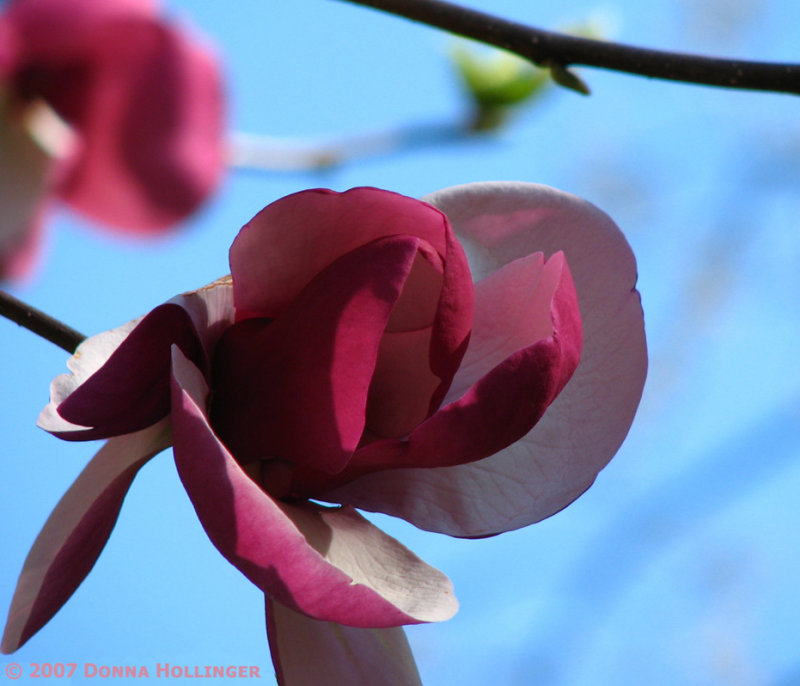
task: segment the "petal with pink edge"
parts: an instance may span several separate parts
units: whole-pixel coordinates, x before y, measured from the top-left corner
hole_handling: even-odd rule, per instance
[[[521,257],[540,251],[547,256],[563,250],[573,277],[582,317],[584,341],[580,364],[569,382],[532,430],[519,441],[489,458],[471,464],[437,469],[390,470],[365,476],[325,496],[366,509],[402,517],[422,528],[459,536],[481,536],[519,528],[556,513],[585,491],[619,447],[627,433],[639,403],[647,369],[647,355],[640,298],[636,289],[636,261],[622,233],[604,213],[577,197],[535,184],[492,183],[467,185],[441,191],[427,198],[448,216],[469,257],[474,276],[479,280]],[[470,346],[490,350],[497,332],[479,323],[488,319],[477,311]],[[465,362],[480,364],[467,350]]]
[[[89,440],[134,432],[154,423],[169,413],[169,386],[170,346],[175,342],[194,359],[207,366],[207,350],[213,346],[221,333],[233,320],[232,286],[224,279],[197,290],[174,298],[142,318],[130,322],[118,328],[86,339],[67,362],[71,374],[58,375],[51,384],[50,401],[39,416],[38,426],[66,440]]]
[[[295,612],[267,598],[266,603],[267,627],[272,658],[279,686],[317,686],[321,684],[346,684],[350,686],[421,686],[421,681],[403,629],[399,627],[381,629],[349,627],[334,623],[316,620]]]
[[[137,472],[147,461],[170,445],[171,439],[168,419],[139,432],[111,439],[96,454],[63,497],[50,516],[35,542],[24,564],[11,605],[2,641],[2,653],[14,652],[42,627],[70,597],[90,571],[100,554],[115,524],[125,496]]]
[[[64,398],[56,404],[51,400],[44,417],[40,417],[40,427],[50,430],[47,420],[56,415],[66,423],[63,431],[56,420],[53,433],[61,438],[72,440],[89,440],[125,434],[140,430],[153,424],[169,414],[169,387],[170,345],[177,344],[196,361],[204,363],[204,353],[189,316],[183,308],[167,303],[156,308],[131,328],[99,335],[94,346],[80,346],[73,357],[80,371],[94,367],[109,345],[119,339],[120,334],[127,334],[103,364],[87,378],[60,376],[51,385],[51,396]],[[85,427],[75,431],[72,427]]]
[[[440,467],[468,463],[491,456],[523,437],[540,418],[571,377],[578,364],[582,340],[581,324],[573,283],[562,254],[558,253],[541,269],[539,260],[532,260],[533,271],[541,287],[532,289],[525,299],[529,301],[531,318],[514,331],[519,322],[503,317],[497,319],[492,344],[483,351],[487,363],[485,371],[461,397],[444,407],[410,433],[406,440],[378,441],[358,451],[350,464],[356,469],[369,465],[379,466]],[[508,279],[494,279],[491,290],[495,295],[490,308],[494,317],[512,308],[515,288],[498,288],[498,282],[508,287]],[[502,357],[509,338],[523,346]],[[484,366],[475,362],[469,369],[471,377]],[[513,277],[521,270],[507,270]],[[479,303],[487,301],[479,296]]]
[[[190,317],[204,350],[209,351],[213,349],[223,332],[234,322],[235,314],[233,298],[232,278],[228,275],[196,290],[187,292],[173,298],[167,303],[178,305],[184,309]]]
[[[384,534],[350,508],[327,509],[310,503],[287,504],[273,499],[245,473],[211,429],[204,411],[208,388],[200,371],[174,346],[173,351],[173,405],[174,455],[181,480],[211,541],[224,556],[267,595],[297,611],[322,620],[356,626],[381,627],[448,619],[457,608],[450,581],[440,572],[427,565],[396,541]]]

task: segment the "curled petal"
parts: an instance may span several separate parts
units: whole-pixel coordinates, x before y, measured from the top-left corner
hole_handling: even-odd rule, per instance
[[[146,316],[115,329],[89,338],[81,344],[67,363],[71,373],[57,376],[51,384],[51,400],[39,416],[39,426],[59,437],[70,440],[91,440],[134,432],[153,424],[169,413],[169,387],[170,345],[176,344],[205,368],[207,364],[207,347],[214,344],[221,331],[233,318],[231,287],[228,283],[216,283],[197,291],[180,296],[154,310]]]
[[[58,407],[84,383],[102,368],[143,318],[138,318],[127,323],[120,327],[89,337],[81,343],[66,364],[71,373],[58,375],[50,384],[50,402],[41,412],[37,422],[39,427],[57,436],[79,440],[85,435],[89,436],[88,441],[92,438],[91,434],[93,427],[74,424],[64,419],[58,412]]]
[[[236,307],[241,316],[276,317],[288,306],[312,278],[341,256],[376,239],[397,235],[420,237],[434,248],[445,263],[453,261],[453,268],[468,273],[466,258],[454,242],[447,219],[443,214],[426,203],[391,192],[373,188],[355,188],[343,193],[322,189],[305,191],[287,196],[267,206],[241,230],[230,250],[230,261],[235,287]]]
[[[418,313],[425,310],[425,296],[414,292],[413,277],[423,270],[415,269],[407,283],[399,306],[405,305],[405,317],[399,318],[395,309],[383,340],[370,391],[368,429],[378,437],[395,437],[407,434],[439,407],[449,388],[466,351],[472,324],[474,294],[470,273],[459,244],[448,229],[446,236],[447,252],[450,258],[438,273],[428,262],[426,272],[436,274],[436,288],[420,279],[426,287],[425,291],[439,294],[432,317],[423,320]],[[408,317],[408,311],[417,313],[416,317]],[[398,318],[405,326],[395,325]]]
[[[398,627],[380,629],[351,627],[309,618],[267,598],[266,603],[267,625],[270,647],[279,686],[317,686],[324,683],[343,684],[350,686],[421,686],[421,681],[403,629]]]
[[[429,361],[432,335],[431,326],[416,331],[386,333],[381,340],[378,357],[369,390],[366,427],[367,435],[384,438],[405,436],[429,416],[434,397],[442,380],[432,372]]]
[[[574,196],[534,184],[472,184],[445,190],[427,198],[447,214],[467,252],[476,278],[482,278],[520,258],[541,251],[547,256],[563,250],[573,277],[583,322],[583,347],[580,364],[569,382],[528,435],[493,456],[474,463],[438,469],[389,470],[364,476],[326,495],[326,499],[399,516],[425,529],[462,536],[481,536],[519,528],[556,513],[585,491],[617,450],[628,431],[640,399],[646,373],[647,361],[642,311],[636,284],[636,263],[622,233],[603,212]],[[497,332],[484,324],[492,320],[477,312],[469,348],[492,350]],[[471,366],[484,366],[468,350],[464,360]]]
[[[419,240],[405,235],[373,241],[339,258],[314,278],[278,320],[254,319],[239,322],[228,330],[215,356],[213,425],[241,463],[273,457],[334,473],[340,471],[350,459],[364,431],[367,396],[383,333],[417,256]]]
[[[546,282],[546,319],[550,324],[546,337],[535,339],[501,361],[475,382],[462,397],[447,405],[414,430],[405,441],[377,442],[361,450],[353,459],[354,467],[377,462],[381,467],[394,466],[439,467],[468,463],[488,457],[507,447],[524,436],[541,417],[571,377],[578,364],[581,347],[581,325],[573,284],[561,254],[552,257],[542,281]]]
[[[124,498],[138,470],[152,457],[169,446],[171,439],[168,420],[163,421],[140,432],[111,439],[97,453],[63,497],[48,519],[27,557],[15,591],[2,641],[2,653],[14,652],[43,626],[70,597],[90,571],[100,554],[115,524]]]
[[[201,372],[174,346],[173,351],[173,408],[174,452],[178,472],[209,538],[226,558],[270,597],[297,611],[322,620],[363,627],[385,627],[450,618],[457,606],[449,580],[368,522],[350,508],[327,509],[311,504],[290,505],[273,499],[245,473],[211,429],[204,411],[208,389]]]
[[[57,376],[51,384],[51,402],[40,417],[39,425],[62,438],[73,440],[89,440],[125,434],[150,426],[169,414],[169,382],[170,346],[175,342],[196,360],[202,360],[203,353],[186,311],[175,305],[162,305],[138,322],[132,322],[122,328],[96,336],[80,346],[71,360],[73,369],[79,374]],[[118,343],[108,358],[98,365],[108,348]]]
[[[230,251],[237,319],[252,317],[278,317],[315,276],[343,255],[376,239],[393,236],[419,237],[439,255],[418,260],[387,330],[397,336],[379,362],[369,413],[379,435],[401,434],[438,407],[447,391],[466,348],[472,323],[473,301],[472,281],[464,252],[452,232],[446,217],[428,204],[390,192],[372,188],[357,188],[341,193],[318,189],[284,197],[268,206],[241,230]],[[426,354],[411,361],[419,349],[419,337],[399,335],[427,327],[431,328]],[[396,389],[409,386],[409,376],[417,380],[413,387],[426,386],[426,392],[410,397],[399,397]],[[397,351],[409,353],[402,367],[387,361]],[[392,402],[382,403],[382,397],[392,397]],[[431,293],[438,295],[435,301],[430,298]]]
[[[476,310],[474,325],[476,331],[444,403],[448,404],[459,399],[484,376],[513,354],[551,336],[554,330],[553,317],[554,296],[562,281],[567,278],[563,253],[557,253],[545,263],[543,254],[538,252],[518,259],[498,269],[476,285]],[[571,301],[574,287],[570,274],[569,283]],[[576,320],[580,314],[573,310],[571,317]],[[570,307],[578,308],[575,300]]]
[[[204,350],[208,352],[213,350],[222,334],[234,321],[233,287],[230,275],[219,278],[213,282],[196,290],[187,292],[172,298],[168,303],[177,305],[184,309],[190,318]]]
[[[520,260],[497,272],[479,292],[477,323],[493,331],[488,345],[474,344],[478,353],[465,360],[465,372],[458,375],[468,386],[467,390],[416,428],[405,439],[376,441],[358,450],[347,469],[327,484],[342,483],[368,472],[399,467],[445,467],[478,461],[497,453],[526,435],[541,417],[572,376],[580,357],[582,330],[573,283],[562,253],[557,253],[544,266],[539,254]],[[326,490],[324,481],[309,472],[303,485],[303,474],[295,476],[299,489]]]

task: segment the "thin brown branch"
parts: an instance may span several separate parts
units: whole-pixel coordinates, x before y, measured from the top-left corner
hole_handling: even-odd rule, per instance
[[[37,309],[0,290],[0,315],[12,321],[60,347],[69,353],[73,353],[78,346],[86,337],[72,328]]]
[[[621,44],[575,37],[534,28],[440,0],[346,0],[351,3],[372,7],[510,51],[540,66],[555,66],[562,69],[574,65],[594,67],[655,78],[728,88],[800,94],[800,64],[785,64],[714,58],[634,47]]]

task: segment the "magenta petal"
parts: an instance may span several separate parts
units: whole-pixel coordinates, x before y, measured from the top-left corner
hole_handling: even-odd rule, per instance
[[[66,202],[95,219],[118,228],[148,232],[162,229],[191,213],[217,183],[223,167],[223,100],[217,63],[208,49],[162,21],[153,2],[118,0],[108,2],[29,0],[11,3],[6,10],[7,25],[16,37],[12,85],[25,99],[42,98],[77,132],[81,144],[65,162],[59,193]]]
[[[554,326],[552,309],[554,296],[564,276],[564,254],[559,252],[545,262],[543,254],[537,252],[504,265],[478,283],[475,288],[476,298],[475,331],[444,404],[457,400],[484,376],[510,356],[552,335]],[[575,311],[573,318],[579,318],[579,313]],[[571,302],[572,308],[578,303]]]
[[[417,331],[386,333],[381,341],[378,357],[369,392],[366,429],[369,436],[384,438],[405,436],[429,416],[433,397],[439,394],[441,379],[430,370],[430,356],[432,329],[428,327]]]
[[[533,429],[524,438],[493,456],[475,463],[439,469],[409,469],[370,474],[327,495],[366,509],[400,516],[425,529],[463,536],[480,536],[522,527],[557,512],[585,491],[618,448],[627,433],[641,396],[647,365],[643,318],[636,282],[636,262],[622,233],[602,211],[572,195],[534,184],[488,183],[450,188],[427,198],[447,214],[468,255],[475,279],[481,279],[517,259],[541,251],[547,256],[563,250],[572,273],[582,316],[584,339],[581,361],[573,377]],[[483,316],[478,312],[470,344],[489,349],[495,331],[478,328]],[[471,356],[468,348],[465,365]]]
[[[442,381],[431,402],[431,412],[437,408],[447,393],[454,375],[458,369],[467,348],[473,323],[474,297],[471,272],[464,251],[449,226],[446,233],[447,253],[441,297],[433,329],[433,335],[430,355],[431,369]]]
[[[446,261],[452,257],[458,260],[461,253],[449,254],[449,226],[443,214],[428,204],[392,192],[371,188],[355,188],[342,193],[322,189],[305,191],[287,196],[267,206],[241,230],[230,250],[230,260],[234,283],[236,308],[244,316],[277,317],[314,277],[341,256],[361,246],[380,238],[403,235],[422,238]]]
[[[141,20],[153,18],[158,13],[158,3],[154,0],[111,0],[101,3],[91,0],[18,0],[5,4],[3,12],[9,23],[19,35],[19,49],[27,60],[40,60],[56,59],[69,50],[70,46],[84,43],[86,35],[104,24],[119,21]]]
[[[57,415],[72,425],[87,427],[85,431],[53,431],[60,438],[75,440],[87,440],[109,437],[137,431],[155,423],[169,414],[169,387],[170,347],[174,342],[193,359],[203,364],[204,353],[189,316],[183,308],[170,303],[158,307],[140,321],[114,351],[103,365],[76,387],[56,407]],[[81,345],[75,355],[81,362],[85,353]]]
[[[95,83],[96,92],[81,128],[83,147],[80,155],[75,157],[59,193],[65,202],[90,217],[109,226],[137,232],[159,231],[182,220],[197,209],[216,186],[223,172],[223,98],[220,75],[214,57],[203,47],[190,43],[177,30],[157,24],[128,28],[123,36],[109,36],[102,53],[111,57],[108,70],[100,70]],[[131,36],[129,53],[122,65],[119,39]],[[117,85],[123,77],[129,82],[129,88],[119,89]]]
[[[114,526],[125,496],[136,473],[149,459],[169,446],[171,438],[168,421],[165,420],[140,432],[111,439],[97,453],[63,497],[48,519],[27,557],[13,598],[2,642],[2,653],[14,652],[43,626],[70,597],[90,571],[101,552]]]
[[[382,336],[417,255],[420,240],[405,235],[376,240],[341,257],[314,278],[278,320],[252,319],[236,323],[224,336],[214,359],[214,401],[212,416],[215,429],[241,463],[272,457],[335,474],[347,464],[364,431],[367,398]]]
[[[343,255],[379,238],[394,236],[418,237],[437,254],[419,257],[386,331],[397,335],[379,361],[369,411],[379,435],[399,435],[439,406],[465,351],[472,322],[473,300],[472,282],[466,258],[445,217],[429,205],[401,195],[372,188],[356,188],[341,194],[325,190],[306,191],[283,198],[265,208],[242,230],[231,248],[230,256],[238,318],[259,317],[278,318],[312,279]],[[431,327],[424,354],[419,356],[419,337],[398,335]],[[397,351],[406,355],[403,366],[386,359]],[[417,393],[403,394],[401,389],[419,389]]]
[[[534,274],[541,275],[542,289],[532,289],[528,300],[535,301],[539,295],[541,313],[532,307],[532,323],[521,328],[521,334],[533,334],[526,346],[515,350],[487,370],[462,397],[445,406],[413,431],[406,440],[376,442],[358,451],[353,459],[353,467],[368,465],[423,467],[443,467],[481,460],[507,447],[530,431],[569,380],[578,364],[582,341],[581,322],[571,276],[562,255],[557,253],[542,270],[539,259],[533,260]],[[505,338],[496,333],[486,353],[490,364],[498,353],[503,354]],[[509,334],[514,323],[503,318],[498,324]],[[498,294],[514,295],[507,287]],[[518,334],[513,339],[522,343],[525,338]],[[504,304],[498,297],[497,307],[501,310]]]
[[[439,407],[449,388],[467,347],[472,324],[474,295],[471,277],[463,252],[448,227],[446,237],[448,259],[444,263],[434,289],[428,282],[425,290],[438,295],[432,316],[427,318],[418,316],[427,309],[423,287],[414,283],[408,284],[387,328],[387,333],[383,339],[370,391],[367,427],[371,434],[381,437],[399,437],[407,434]],[[411,274],[412,278],[424,270],[416,269]],[[409,316],[408,312],[417,312],[417,318]]]
[[[271,652],[279,686],[318,686],[322,684],[345,684],[349,686],[421,686],[421,681],[403,629],[399,627],[378,629],[350,627],[316,620],[295,612],[278,603],[266,599],[267,628]]]
[[[221,333],[233,320],[232,288],[228,280],[221,280],[196,291],[184,294],[157,308],[145,317],[128,323],[118,328],[86,339],[67,363],[71,373],[57,376],[51,384],[51,399],[40,415],[37,425],[59,437],[68,440],[89,440],[134,432],[154,423],[169,413],[169,387],[170,345],[177,344],[196,361],[206,366],[206,351],[215,344]]]
[[[457,606],[449,580],[357,514],[352,508],[326,509],[309,503],[292,505],[275,501],[246,474],[211,430],[204,410],[208,389],[201,372],[173,347],[173,405],[174,455],[181,480],[211,541],[226,558],[271,598],[311,617],[355,626],[382,627],[447,619],[455,612]]]

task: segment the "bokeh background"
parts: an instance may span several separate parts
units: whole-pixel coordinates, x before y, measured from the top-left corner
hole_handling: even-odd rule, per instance
[[[461,120],[467,102],[446,56],[452,40],[440,32],[364,8],[328,0],[264,1],[167,0],[168,12],[197,26],[217,45],[229,78],[231,131],[314,142],[377,134],[396,150],[316,172],[233,170],[214,199],[183,230],[152,244],[114,240],[66,212],[55,212],[38,274],[11,291],[89,335],[115,327],[173,296],[227,274],[227,250],[239,227],[266,203],[306,187],[373,185],[416,196],[451,185],[478,180],[524,180],[549,184],[585,197],[616,218],[636,252],[652,361],[643,401],[628,440],[588,493],[563,512],[538,525],[490,539],[467,541],[426,533],[385,517],[371,518],[453,579],[462,608],[451,622],[408,629],[425,686],[752,685],[800,685],[800,421],[800,123],[798,98],[667,83],[591,69],[579,70],[594,92],[589,98],[553,87],[496,135],[448,142],[432,139],[405,146],[394,134]],[[15,655],[0,657],[0,682],[8,662],[66,662],[114,665],[198,664],[260,665],[271,676],[261,596],[208,542],[180,485],[169,453],[163,453],[138,475],[108,546],[90,576],[58,616]],[[96,448],[61,442],[34,427],[52,377],[65,370],[65,353],[10,323],[0,321],[0,536],[0,608],[5,612],[29,546],[52,508]],[[520,0],[475,0],[471,6],[550,29],[594,18],[608,38],[651,47],[786,62],[800,60],[800,5],[794,0],[572,0],[542,4]]]

